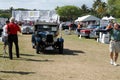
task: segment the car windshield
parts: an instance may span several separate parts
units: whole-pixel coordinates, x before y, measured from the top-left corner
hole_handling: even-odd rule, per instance
[[[52,32],[57,31],[57,26],[51,25],[39,25],[37,26],[36,27],[37,31],[54,31]]]
[[[24,24],[21,26],[30,26],[32,25]]]

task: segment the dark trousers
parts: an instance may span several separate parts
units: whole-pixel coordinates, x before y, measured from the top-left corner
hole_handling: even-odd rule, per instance
[[[11,60],[13,57],[12,50],[13,42],[15,44],[16,54],[17,58],[19,58],[19,49],[18,40],[18,36],[16,35],[8,35],[8,39],[9,51],[9,56]]]

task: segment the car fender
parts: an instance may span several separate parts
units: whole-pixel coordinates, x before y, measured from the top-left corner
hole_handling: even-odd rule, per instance
[[[41,40],[41,38],[39,37],[35,37],[35,41],[37,42],[40,42]]]
[[[64,42],[64,40],[61,36],[60,38],[58,38],[59,43],[60,42]]]

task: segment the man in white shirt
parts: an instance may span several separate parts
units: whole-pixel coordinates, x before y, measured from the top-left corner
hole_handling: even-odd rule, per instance
[[[10,21],[6,21],[6,24],[3,28],[2,36],[2,40],[4,43],[4,47],[3,45],[4,52],[3,57],[5,57],[6,49],[7,44],[8,46],[8,37],[7,30],[7,26],[9,22]]]

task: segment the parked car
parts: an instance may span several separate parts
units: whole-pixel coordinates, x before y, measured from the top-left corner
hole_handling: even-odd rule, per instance
[[[2,35],[3,29],[0,29],[0,38]]]
[[[61,35],[59,38],[58,34],[59,36],[59,28],[57,27],[59,27],[57,23],[42,22],[39,22],[34,25],[35,30],[34,28],[34,33],[32,35],[32,47],[36,49],[36,53],[42,52],[46,50],[52,50],[56,49],[60,51],[59,52],[61,55],[63,52],[64,43],[63,45],[64,41],[64,40]]]
[[[70,25],[71,27],[71,29],[74,30],[77,28],[77,24],[69,22],[63,22],[61,23],[62,27],[62,30],[69,29]]]
[[[4,25],[0,24],[0,38],[2,36],[3,26]]]
[[[99,37],[100,31],[101,29],[102,31],[103,29],[103,33],[107,33],[105,32],[104,31],[106,28],[106,26],[101,26],[95,29],[96,35],[98,35]]]
[[[84,29],[80,30],[80,34],[82,37],[91,38],[97,38],[98,36],[97,34],[96,36],[96,31],[95,30],[101,26],[97,25],[88,25],[87,28],[82,28]]]
[[[33,26],[29,25],[23,25],[22,24],[21,29],[22,34],[32,34],[34,30],[33,31]]]

